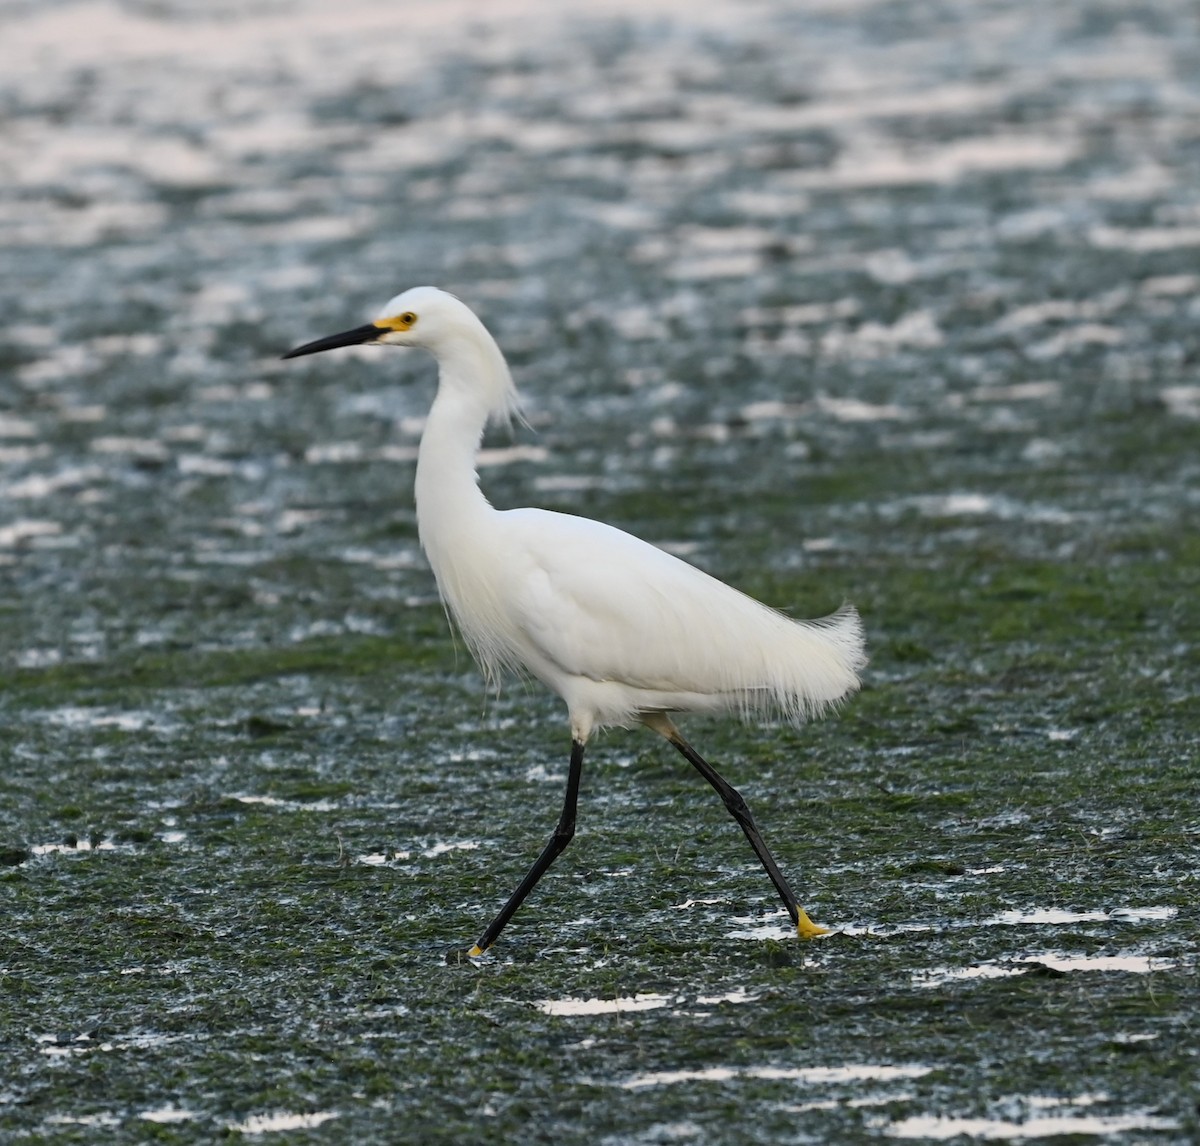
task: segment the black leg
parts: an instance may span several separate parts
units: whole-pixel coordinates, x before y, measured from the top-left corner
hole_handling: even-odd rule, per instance
[[[800,905],[795,894],[771,854],[743,797],[706,761],[689,744],[665,715],[655,714],[653,720],[643,718],[648,725],[666,737],[674,746],[700,773],[719,794],[729,812],[741,827],[750,844],[783,901],[800,937],[807,938],[827,933],[827,929],[814,924]]]
[[[585,744],[579,741],[573,741],[564,803],[558,824],[548,843],[523,880],[468,954],[473,957],[481,955],[493,944],[503,929],[552,863],[567,847],[574,835],[577,803]]]

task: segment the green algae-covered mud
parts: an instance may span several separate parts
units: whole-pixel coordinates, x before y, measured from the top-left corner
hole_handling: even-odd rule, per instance
[[[562,12],[546,0],[506,0],[486,9],[361,3],[97,4],[61,0],[0,11],[0,302],[0,1140],[17,1143],[164,1141],[739,1143],[949,1140],[1184,1142],[1200,1134],[1197,880],[1200,869],[1200,333],[1200,21],[1189,3],[709,4],[606,0]],[[539,504],[618,523],[798,616],[856,602],[873,656],[863,691],[832,719],[804,728],[692,719],[683,728],[742,791],[811,915],[835,934],[798,945],[772,888],[718,799],[670,749],[645,731],[606,733],[588,753],[576,839],[484,960],[464,955],[550,834],[561,803],[569,736],[558,699],[516,681],[490,697],[447,626],[417,544],[411,490],[416,443],[434,382],[429,360],[365,348],[282,365],[286,348],[362,321],[394,291],[424,281],[458,292],[496,332],[527,400],[529,426],[488,440],[479,474],[496,505]]]

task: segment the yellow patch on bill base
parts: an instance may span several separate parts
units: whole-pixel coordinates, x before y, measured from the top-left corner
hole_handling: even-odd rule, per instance
[[[381,329],[395,331],[405,331],[411,328],[417,321],[417,315],[409,310],[398,315],[383,317],[374,320],[372,325]]]

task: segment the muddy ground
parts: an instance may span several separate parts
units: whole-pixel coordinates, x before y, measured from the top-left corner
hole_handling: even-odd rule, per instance
[[[1200,17],[1190,3],[741,3],[601,2],[563,11],[543,0],[488,5],[97,3],[63,0],[0,9],[0,1058],[0,1137],[15,1142],[213,1141],[733,1143],[923,1140],[1188,1141],[1197,1134],[1200,452]],[[495,505],[544,504],[619,524],[798,616],[856,602],[873,656],[863,691],[834,718],[805,728],[690,719],[684,729],[744,792],[811,914],[836,934],[801,946],[735,824],[685,763],[646,732],[609,732],[592,747],[584,776],[579,835],[485,960],[464,955],[552,830],[565,777],[568,732],[558,699],[518,682],[490,697],[446,624],[416,539],[411,490],[416,443],[435,380],[428,359],[371,348],[279,363],[289,346],[360,323],[401,288],[427,281],[455,290],[483,316],[510,357],[531,425],[489,438],[480,477]]]

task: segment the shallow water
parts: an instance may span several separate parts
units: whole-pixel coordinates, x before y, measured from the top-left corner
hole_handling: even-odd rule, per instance
[[[712,3],[663,0],[419,5],[48,1],[0,9],[0,302],[0,1138],[22,1141],[275,1139],[453,1142],[474,1138],[620,1143],[1082,1138],[1139,1143],[1194,1138],[1198,724],[1200,404],[1196,373],[1200,230],[1200,20],[1190,4]],[[535,503],[615,521],[800,616],[855,601],[867,622],[872,658],[864,690],[836,718],[803,730],[693,720],[688,731],[742,790],[827,940],[797,947],[765,879],[712,795],[644,735],[611,733],[589,750],[578,837],[485,960],[464,953],[545,841],[561,799],[567,735],[557,701],[520,684],[490,699],[446,625],[416,539],[410,482],[433,377],[425,359],[363,348],[284,365],[282,350],[361,321],[400,288],[428,280],[461,294],[498,334],[525,396],[529,426],[489,436],[480,478],[497,505]]]

